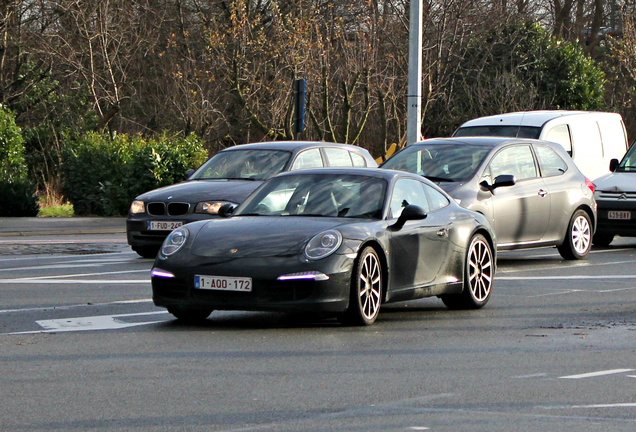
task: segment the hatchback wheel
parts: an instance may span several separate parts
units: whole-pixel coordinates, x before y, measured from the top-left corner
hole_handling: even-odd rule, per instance
[[[366,247],[359,256],[351,286],[349,306],[348,310],[340,317],[341,323],[348,325],[369,325],[373,324],[379,313],[381,304],[383,267],[375,250],[371,247]]]
[[[568,226],[566,237],[562,245],[558,246],[558,250],[562,257],[569,260],[583,259],[590,251],[592,244],[592,231],[590,218],[586,212],[582,210],[577,210],[573,215]]]
[[[477,309],[485,306],[490,297],[492,288],[494,273],[494,265],[492,251],[489,243],[483,235],[477,234],[472,238],[466,255],[463,290],[461,294],[442,295],[441,298],[445,305],[451,309]]]

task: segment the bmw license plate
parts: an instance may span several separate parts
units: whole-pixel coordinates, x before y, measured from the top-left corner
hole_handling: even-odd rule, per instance
[[[214,290],[231,291],[248,292],[252,291],[252,278],[236,277],[210,276],[206,275],[195,275],[194,285],[195,289]]]
[[[182,226],[184,222],[178,221],[148,221],[148,230],[154,231],[155,230],[167,231],[171,231]]]
[[[631,212],[629,211],[608,211],[608,219],[617,220],[627,220],[631,219]]]

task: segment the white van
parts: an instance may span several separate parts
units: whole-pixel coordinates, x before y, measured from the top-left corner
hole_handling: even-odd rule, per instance
[[[621,159],[628,149],[627,136],[622,116],[616,113],[582,111],[546,110],[509,113],[473,119],[461,125],[452,136],[499,136],[533,138],[560,143],[570,155],[582,173],[593,180],[609,172],[610,159]]]

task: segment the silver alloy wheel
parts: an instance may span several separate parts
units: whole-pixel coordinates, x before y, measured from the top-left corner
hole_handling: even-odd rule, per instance
[[[573,246],[576,252],[581,255],[586,253],[590,246],[591,238],[591,231],[589,223],[586,217],[579,215],[575,220],[572,226],[572,231],[571,233]]]
[[[379,311],[382,281],[382,273],[380,264],[377,255],[370,250],[361,258],[362,262],[359,268],[359,284],[358,292],[361,312],[365,319],[370,321],[375,319]]]
[[[468,256],[468,269],[469,287],[474,298],[479,302],[483,301],[488,298],[492,287],[493,279],[493,271],[492,258],[489,246],[482,238],[476,238],[471,244]]]

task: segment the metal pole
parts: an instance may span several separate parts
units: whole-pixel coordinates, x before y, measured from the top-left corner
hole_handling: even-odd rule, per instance
[[[406,144],[409,145],[421,140],[421,107],[422,93],[421,89],[422,71],[422,34],[421,32],[423,20],[422,16],[423,4],[423,0],[410,0],[409,50],[408,86],[407,105],[407,140]]]

